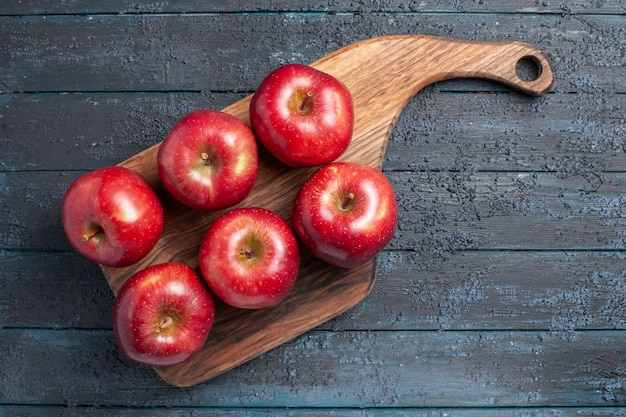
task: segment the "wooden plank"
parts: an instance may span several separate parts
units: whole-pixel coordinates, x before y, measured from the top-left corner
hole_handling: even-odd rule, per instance
[[[370,2],[356,2],[347,0],[323,1],[309,1],[304,4],[287,0],[275,0],[261,5],[243,0],[222,0],[209,2],[194,0],[180,0],[176,2],[156,2],[149,0],[134,1],[122,0],[111,0],[104,3],[97,3],[81,1],[64,1],[50,2],[41,0],[26,2],[5,2],[0,4],[0,15],[59,14],[75,13],[80,14],[107,14],[199,13],[292,12],[321,12],[328,13],[339,12],[368,13],[377,12],[424,13],[428,12],[463,13],[511,13],[526,14],[530,13],[587,14],[623,14],[624,8],[619,1],[607,1],[582,0],[567,2],[541,2],[510,0],[501,0],[497,2],[436,0],[415,0],[411,1],[393,0]]]
[[[364,19],[357,15],[276,14],[134,15],[0,17],[0,38],[7,39],[7,45],[0,53],[0,85],[3,92],[85,91],[253,91],[272,69],[287,62],[309,63],[343,46],[374,36],[411,33],[484,41],[524,41],[546,51],[552,60],[558,79],[554,91],[598,91],[624,92],[626,73],[622,61],[624,16],[587,16],[571,19],[555,15],[498,15],[468,14],[451,26],[450,14],[386,15],[375,14]]]
[[[119,356],[111,331],[1,329],[0,334],[0,397],[4,405],[27,404],[44,404],[56,406],[147,407],[363,407],[367,408],[444,407],[454,404],[458,407],[546,407],[555,405],[579,407],[624,405],[625,357],[624,333],[617,331],[577,331],[573,340],[565,340],[545,332],[375,332],[310,332],[216,379],[183,391],[166,385],[147,367],[131,363]]]
[[[0,327],[44,327],[53,329],[82,328],[93,329],[97,328],[112,329],[111,315],[114,298],[98,265],[72,252],[12,252],[0,250],[0,269],[2,273],[2,284],[0,288]]]
[[[400,251],[385,251],[378,257],[378,276],[371,294],[362,302],[344,314],[318,328],[333,331],[358,330],[544,330],[565,338],[574,336],[580,329],[626,329],[626,318],[623,307],[626,303],[626,269],[624,265],[624,253],[606,252],[442,252],[439,257]],[[0,327],[111,329],[111,312],[113,297],[104,277],[96,264],[74,253],[24,252],[0,251],[0,268],[3,272],[0,290]]]
[[[519,407],[511,409],[505,408],[404,408],[400,409],[318,408],[217,408],[211,407],[201,408],[197,407],[169,408],[165,409],[155,408],[138,408],[134,409],[126,407],[112,408],[89,407],[41,406],[0,406],[0,414],[4,417],[108,417],[112,416],[121,417],[145,417],[148,413],[152,417],[201,417],[210,415],[212,417],[372,417],[395,417],[400,415],[404,417],[431,417],[435,416],[466,417],[575,417],[585,416],[606,417],[616,417],[626,413],[626,408],[620,407],[602,407],[598,408],[582,407],[541,407],[527,408]]]
[[[0,249],[41,249],[66,250],[71,248],[63,232],[60,213],[63,196],[70,184],[84,172],[40,172],[32,173],[24,172],[6,173],[0,172],[0,238]]]
[[[532,98],[517,94],[441,94],[435,86],[418,93],[407,105],[397,122],[388,144],[384,166],[385,170],[430,170],[549,171],[556,171],[565,174],[576,169],[595,171],[622,171],[626,165],[625,141],[626,135],[626,119],[624,115],[626,95],[610,95],[601,93],[553,94],[538,98]]]
[[[626,186],[626,177],[623,173],[599,172],[575,165],[571,170],[553,173],[503,172],[386,172],[394,187],[399,205],[399,226],[389,248],[436,254],[464,250],[624,250],[626,246],[624,190]],[[0,248],[26,250],[71,250],[63,232],[59,214],[63,193],[83,171],[35,172],[0,172]]]
[[[407,105],[397,121],[388,144],[384,164],[385,170],[430,170],[549,171],[568,172],[578,165],[597,171],[622,171],[626,165],[626,121],[623,110],[626,106],[626,95],[609,95],[598,93],[564,94],[557,93],[538,98],[532,98],[519,94],[441,93],[436,85],[419,92]],[[9,171],[26,170],[88,170],[107,165],[114,165],[160,141],[177,120],[189,111],[201,108],[222,109],[244,97],[246,93],[154,93],[150,94],[82,93],[78,94],[34,94],[0,95],[0,107],[4,122],[0,127],[0,169]]]
[[[545,330],[564,338],[570,338],[578,329],[625,329],[626,323],[623,306],[626,302],[626,269],[624,265],[624,253],[580,252],[462,252],[454,253],[443,251],[436,254],[388,251],[379,254],[377,279],[371,295],[347,313],[323,327],[332,330],[360,329],[395,330],[435,330],[439,329],[472,330],[514,329]]]
[[[626,245],[623,220],[626,208],[623,192],[626,179],[624,174],[589,171],[584,167],[572,167],[572,172],[554,173],[497,173],[464,171],[454,172],[392,172],[387,173],[394,187],[399,205],[399,220],[398,229],[389,247],[429,253],[445,251],[510,249],[521,250],[599,250],[603,249],[624,250]]]
[[[0,112],[3,122],[0,126],[0,169],[12,171],[39,170],[89,170],[108,165],[115,165],[128,158],[163,140],[176,121],[185,114],[199,108],[207,108],[219,110],[244,97],[244,94],[222,93],[214,94],[192,93],[153,93],[147,94],[80,93],[76,94],[36,94],[0,95]]]

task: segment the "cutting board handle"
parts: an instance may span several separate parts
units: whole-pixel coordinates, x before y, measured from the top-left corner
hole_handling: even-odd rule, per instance
[[[344,79],[354,86],[353,91],[367,91],[373,88],[384,90],[385,95],[398,94],[400,90],[406,91],[401,96],[411,96],[425,86],[434,82],[454,78],[482,78],[502,83],[529,95],[538,96],[546,94],[554,84],[554,74],[547,58],[539,49],[522,42],[483,42],[422,35],[396,35],[368,39],[346,46],[311,64],[320,69],[329,71],[339,78]],[[532,80],[522,80],[517,72],[518,62],[526,60],[536,66],[537,77]]]
[[[531,96],[541,96],[547,93],[554,83],[554,77],[552,69],[546,56],[539,50],[527,44],[519,42],[511,42],[507,43],[474,43],[467,45],[458,45],[460,52],[467,54],[465,58],[458,58],[454,60],[458,62],[458,67],[451,65],[444,67],[440,73],[442,79],[471,77],[487,79],[501,83]],[[525,61],[534,67],[536,77],[529,79],[522,79],[518,71],[518,66]]]

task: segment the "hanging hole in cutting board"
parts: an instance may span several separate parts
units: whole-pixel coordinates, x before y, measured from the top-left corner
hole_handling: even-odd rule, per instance
[[[525,56],[520,58],[516,65],[516,73],[520,79],[526,82],[531,82],[537,80],[541,76],[542,72],[541,64],[537,57],[531,56]]]

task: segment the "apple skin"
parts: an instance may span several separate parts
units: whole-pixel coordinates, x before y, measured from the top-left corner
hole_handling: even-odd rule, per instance
[[[258,138],[271,154],[288,166],[295,167],[308,167],[324,165],[337,159],[348,147],[352,138],[354,119],[354,111],[352,97],[348,88],[335,77],[306,65],[296,64],[287,64],[276,69],[265,78],[251,99],[250,110],[250,122]]]
[[[78,253],[91,260],[110,267],[124,267],[136,263],[147,255],[157,242],[162,232],[164,223],[164,213],[160,200],[154,191],[139,174],[127,168],[117,166],[100,168],[85,174],[74,181],[65,193],[62,205],[62,221],[65,233],[70,243]]]
[[[126,357],[137,362],[154,366],[168,366],[181,363],[193,356],[204,346],[214,322],[216,307],[212,295],[201,277],[191,268],[181,263],[171,262],[150,266],[132,275],[122,286],[115,300],[113,308],[113,328],[117,346]]]
[[[300,251],[296,237],[286,221],[277,214],[267,209],[256,207],[236,208],[220,216],[208,229],[200,247],[199,256],[199,267],[203,277],[215,295],[231,306],[244,309],[257,309],[275,306],[285,298],[295,283],[298,275],[300,263]]]
[[[242,201],[250,192],[255,182],[258,170],[258,153],[256,139],[251,128],[238,118],[220,111],[201,109],[192,112],[182,117],[173,127],[160,146],[157,157],[157,164],[159,175],[166,189],[179,201],[187,206],[200,211],[218,210],[232,206]]]
[[[310,176],[299,190],[294,201],[291,220],[294,229],[301,242],[316,257],[335,266],[350,268],[361,265],[371,259],[386,246],[393,236],[397,225],[397,205],[393,188],[386,176],[379,170],[365,165],[352,162],[335,162],[321,168]]]

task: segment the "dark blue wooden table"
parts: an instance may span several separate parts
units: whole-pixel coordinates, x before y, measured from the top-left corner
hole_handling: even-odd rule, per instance
[[[626,1],[566,1],[502,0],[268,1],[266,5],[241,0],[157,2],[115,0],[105,1],[2,1],[0,12],[0,416],[310,416],[624,416],[626,408]],[[70,182],[89,170],[118,163],[160,141],[178,118],[196,108],[222,108],[252,93],[267,72],[288,62],[309,63],[345,45],[370,37],[408,33],[484,41],[525,41],[546,52],[555,70],[556,82],[548,95],[535,99],[483,80],[452,80],[428,86],[410,101],[397,123],[388,145],[383,169],[396,188],[400,209],[399,227],[392,242],[378,258],[378,277],[371,295],[348,312],[217,378],[184,390],[167,385],[148,367],[135,364],[120,356],[111,331],[112,294],[98,266],[74,253],[65,238],[60,221],[60,201]]]

